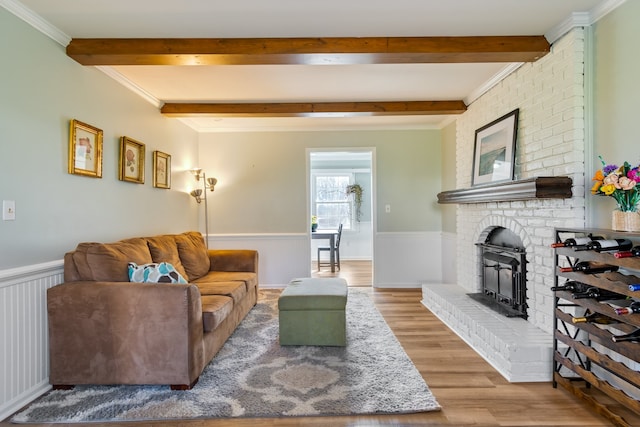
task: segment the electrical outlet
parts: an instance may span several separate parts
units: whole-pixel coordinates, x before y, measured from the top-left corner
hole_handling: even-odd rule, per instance
[[[4,221],[13,220],[15,220],[15,201],[11,200],[3,200],[3,211],[2,216]]]

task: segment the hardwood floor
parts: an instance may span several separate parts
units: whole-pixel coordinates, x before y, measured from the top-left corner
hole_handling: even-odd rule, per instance
[[[613,425],[590,409],[589,405],[561,388],[554,389],[550,383],[509,383],[420,303],[422,292],[418,289],[371,289],[371,295],[374,302],[423,377],[442,407],[441,412],[384,416],[319,417],[264,419],[220,419],[206,420],[126,423],[95,423],[90,426],[100,427],[139,426],[143,425],[205,427],[313,426],[359,427],[370,426],[395,426],[399,427],[420,426],[435,427],[448,426],[563,426],[597,427]],[[339,277],[349,277],[353,286],[371,286],[370,263],[357,261],[357,265],[344,261]],[[640,417],[625,415],[625,419],[633,425],[640,425]],[[63,424],[44,424],[58,427]],[[5,421],[0,426],[11,425]],[[322,277],[327,277],[327,273],[321,272]],[[366,270],[370,274],[366,280]]]
[[[341,270],[338,270],[334,273],[331,272],[329,267],[322,267],[319,271],[317,268],[317,262],[311,262],[311,273],[312,277],[340,277],[345,279],[350,287],[356,286],[357,287],[363,286],[370,287],[372,286],[372,262],[364,260],[365,261],[341,261]]]

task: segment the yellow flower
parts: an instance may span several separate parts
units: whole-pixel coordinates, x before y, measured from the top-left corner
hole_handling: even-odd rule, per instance
[[[602,192],[608,196],[612,195],[616,190],[616,188],[614,184],[606,184],[601,187],[600,190]]]

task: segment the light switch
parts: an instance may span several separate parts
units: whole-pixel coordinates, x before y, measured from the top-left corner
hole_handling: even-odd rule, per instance
[[[385,207],[385,211],[386,213],[390,213],[391,211],[391,206],[390,204],[386,204]]]
[[[4,221],[13,220],[15,220],[15,201],[11,200],[3,200],[3,212],[2,216]]]

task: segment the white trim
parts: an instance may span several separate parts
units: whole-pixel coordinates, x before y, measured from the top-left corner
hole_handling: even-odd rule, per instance
[[[606,0],[587,12],[574,12],[563,21],[545,33],[545,37],[551,45],[574,28],[579,27],[587,27],[592,25],[610,12],[614,10],[625,2],[627,0]]]
[[[108,66],[96,66],[95,68],[101,71],[138,95],[159,109],[163,106],[164,102],[160,100],[130,80],[112,67]]]
[[[509,75],[521,67],[524,63],[512,63],[507,65],[501,70],[483,84],[469,94],[463,101],[468,106],[478,99],[491,89],[498,84]]]
[[[19,2],[14,0],[0,0],[0,5],[13,14],[58,43],[63,46],[67,46],[72,38],[47,21],[39,15]]]
[[[583,83],[584,97],[584,170],[585,192],[589,192],[588,178],[594,176],[595,172],[593,165],[594,154],[595,110],[594,102],[595,96],[595,68],[594,41],[593,30],[590,26],[584,29],[584,79]],[[593,222],[594,197],[585,197],[585,225],[590,226]]]
[[[588,26],[591,24],[591,20],[589,12],[573,12],[572,14],[559,24],[553,28],[544,35],[547,40],[550,44],[554,43],[574,28]]]
[[[59,260],[9,269],[4,270],[0,270],[0,288],[7,287],[30,280],[34,280],[39,278],[51,276],[55,274],[61,274],[63,271],[63,260]]]
[[[590,11],[591,17],[591,24],[595,23],[606,15],[614,10],[626,2],[626,0],[607,0],[597,5]]]

